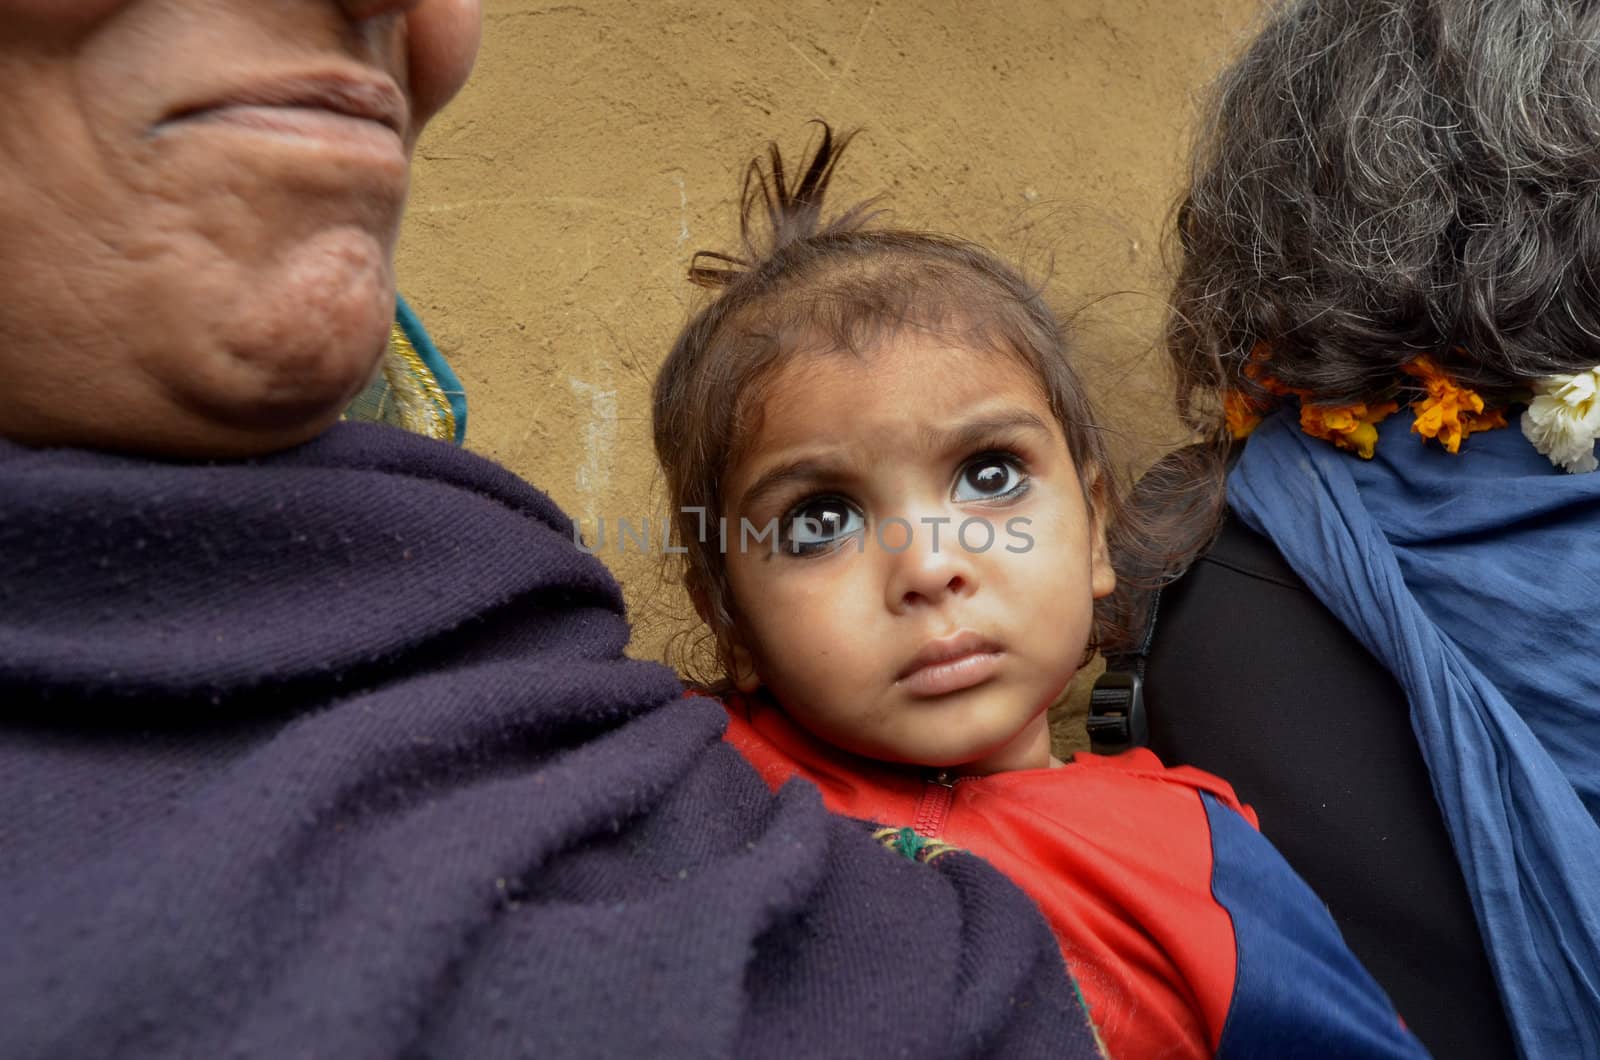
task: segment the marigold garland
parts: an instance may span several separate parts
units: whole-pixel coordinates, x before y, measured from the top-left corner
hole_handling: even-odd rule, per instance
[[[1273,406],[1273,402],[1261,400],[1242,390],[1226,390],[1223,395],[1225,424],[1234,440],[1242,440],[1250,435]],[[1304,399],[1309,396],[1309,392],[1288,387],[1271,376],[1266,367],[1272,351],[1267,343],[1256,343],[1243,369],[1244,375],[1267,393],[1277,398],[1293,396]]]
[[[1303,404],[1300,411],[1301,428],[1308,435],[1329,441],[1338,447],[1354,452],[1362,459],[1372,459],[1378,436],[1376,425],[1398,410],[1398,403],[1393,400],[1374,404],[1358,403],[1341,406],[1329,406]]]
[[[1241,440],[1249,436],[1260,423],[1267,408],[1253,399],[1242,391],[1229,390],[1224,393],[1224,416],[1226,425],[1233,440]]]
[[[1435,438],[1452,454],[1457,454],[1462,440],[1475,432],[1507,426],[1504,410],[1497,409],[1486,412],[1483,398],[1472,390],[1454,383],[1430,357],[1422,355],[1402,367],[1401,371],[1423,382],[1424,394],[1410,405],[1416,416],[1412,430],[1426,438]]]
[[[1458,454],[1461,441],[1476,432],[1508,426],[1504,409],[1486,409],[1481,395],[1454,382],[1432,358],[1424,354],[1401,366],[1401,372],[1420,381],[1424,393],[1410,404],[1414,415],[1413,431],[1426,439],[1437,439],[1449,453]],[[1302,431],[1371,460],[1377,440],[1376,426],[1399,409],[1397,401],[1327,405],[1313,404],[1309,391],[1285,386],[1269,373],[1270,346],[1259,342],[1252,350],[1242,373],[1258,387],[1277,398],[1293,396],[1301,400],[1300,419]],[[1225,425],[1235,441],[1248,437],[1271,407],[1245,391],[1229,389],[1222,394]]]
[[[1263,343],[1258,343],[1252,350],[1250,357],[1243,370],[1245,375],[1268,393],[1279,397],[1291,396],[1305,397],[1309,395],[1307,391],[1291,388],[1274,378],[1267,369],[1267,363],[1270,359],[1270,347]]]

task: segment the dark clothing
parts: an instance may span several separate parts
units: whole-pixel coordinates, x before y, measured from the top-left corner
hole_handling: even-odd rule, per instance
[[[858,824],[825,814],[815,788],[794,784],[775,795],[721,738],[726,718],[715,701],[683,698],[667,669],[622,657],[628,633],[618,588],[599,562],[573,546],[569,522],[548,499],[499,467],[448,446],[381,427],[346,424],[307,446],[256,462],[211,466],[0,446],[0,1054],[23,1057],[1095,1056],[1094,1041],[1045,921],[1009,882],[967,855],[921,866],[882,849]]]
[[[1261,830],[1325,900],[1350,947],[1379,981],[1416,1035],[1440,1058],[1513,1057],[1514,1047],[1468,897],[1409,719],[1407,701],[1396,681],[1317,600],[1268,540],[1231,518],[1211,551],[1161,596],[1145,683],[1152,749],[1166,761],[1192,765],[1225,776],[1259,815]]]

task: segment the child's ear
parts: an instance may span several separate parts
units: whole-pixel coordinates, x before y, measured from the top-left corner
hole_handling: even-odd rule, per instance
[[[750,694],[760,688],[762,683],[752,655],[744,645],[736,640],[730,638],[726,650],[729,666],[729,675],[738,691]]]
[[[1108,542],[1104,522],[1096,517],[1093,540],[1091,561],[1092,565],[1091,587],[1093,599],[1101,599],[1110,595],[1115,589],[1117,581],[1115,571],[1110,559]]]
[[[1107,532],[1108,526],[1103,479],[1097,475],[1091,483],[1089,489],[1091,501],[1090,508],[1091,586],[1093,599],[1101,599],[1108,596],[1115,590],[1117,579],[1111,560]]]
[[[749,693],[760,687],[761,681],[752,655],[740,641],[723,628],[723,624],[713,615],[708,595],[703,588],[697,587],[690,590],[689,595],[699,617],[713,632],[727,668],[729,677],[740,692]]]

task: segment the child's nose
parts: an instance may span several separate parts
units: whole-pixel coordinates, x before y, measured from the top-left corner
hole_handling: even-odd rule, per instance
[[[976,588],[976,574],[970,557],[963,552],[950,526],[926,525],[913,526],[906,521],[892,521],[883,527],[878,544],[888,554],[887,605],[897,614],[919,606],[938,604],[949,598],[967,595]]]

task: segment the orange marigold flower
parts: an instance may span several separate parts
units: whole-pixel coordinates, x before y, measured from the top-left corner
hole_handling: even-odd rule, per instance
[[[1262,341],[1253,348],[1249,359],[1243,369],[1244,374],[1268,393],[1278,397],[1291,396],[1307,397],[1307,391],[1289,388],[1271,376],[1266,367],[1271,355],[1271,347]]]
[[[1229,390],[1224,393],[1224,412],[1226,425],[1233,439],[1240,440],[1249,436],[1260,423],[1265,409],[1248,395],[1241,391]]]
[[[1507,426],[1503,410],[1485,411],[1483,398],[1474,391],[1454,383],[1430,357],[1424,355],[1401,367],[1403,372],[1420,380],[1424,389],[1424,395],[1411,403],[1415,417],[1412,430],[1426,438],[1436,438],[1452,454],[1458,454],[1461,441],[1475,432]]]
[[[1470,433],[1507,427],[1508,421],[1504,409],[1492,409],[1474,417],[1470,429]]]
[[[1363,403],[1341,406],[1322,406],[1304,403],[1301,408],[1301,428],[1306,434],[1329,441],[1341,448],[1352,451],[1363,459],[1372,459],[1378,435],[1375,426],[1398,409],[1397,402],[1387,401],[1371,405]]]

